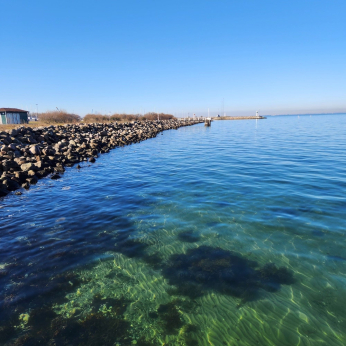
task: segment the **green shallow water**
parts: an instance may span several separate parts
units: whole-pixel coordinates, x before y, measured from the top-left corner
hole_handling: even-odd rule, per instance
[[[4,345],[34,345],[38,344],[71,345],[346,345],[345,280],[346,256],[345,244],[346,176],[345,132],[346,115],[277,117],[259,121],[214,121],[210,129],[200,125],[167,132],[152,140],[115,150],[99,158],[94,166],[68,170],[60,181],[43,180],[22,197],[10,196],[1,201],[0,281],[1,285],[0,339]]]

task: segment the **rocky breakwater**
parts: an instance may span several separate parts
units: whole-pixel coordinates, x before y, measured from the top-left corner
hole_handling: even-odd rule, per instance
[[[36,184],[39,179],[48,176],[52,179],[59,179],[61,173],[65,172],[65,167],[70,167],[84,161],[95,162],[98,154],[108,152],[113,148],[139,142],[151,138],[156,137],[159,132],[170,129],[176,129],[182,126],[193,125],[179,122],[178,120],[167,120],[163,121],[154,121],[100,124],[83,124],[41,127],[36,128],[24,127],[0,132],[0,198],[15,190],[17,194],[21,194],[20,188],[29,189],[30,185]]]

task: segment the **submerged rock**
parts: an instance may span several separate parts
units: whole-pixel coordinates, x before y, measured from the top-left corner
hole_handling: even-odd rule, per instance
[[[262,267],[255,261],[250,260],[237,253],[219,248],[215,248],[208,246],[199,246],[201,247],[187,250],[186,254],[175,254],[170,257],[168,265],[163,270],[163,274],[170,284],[177,287],[171,291],[173,295],[180,295],[195,298],[207,294],[208,291],[215,291],[240,298],[244,301],[256,300],[262,289],[271,292],[277,292],[283,285],[289,285],[295,282],[292,272],[284,267],[278,267],[272,263],[268,263]]]
[[[53,180],[56,180],[61,178],[61,176],[59,174],[55,173],[51,176],[52,181]]]

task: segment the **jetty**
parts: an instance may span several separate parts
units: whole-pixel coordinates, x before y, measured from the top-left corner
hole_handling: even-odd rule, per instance
[[[266,119],[266,117],[260,116],[223,116],[219,117],[213,117],[212,120],[242,120],[259,119]]]
[[[121,146],[137,143],[155,137],[161,132],[166,130],[177,129],[184,126],[188,126],[203,122],[202,119],[178,119],[150,121],[136,121],[121,123],[112,123],[72,124],[32,128],[23,126],[5,131],[0,131],[0,197],[6,196],[9,192],[21,189],[29,189],[30,185],[36,184],[38,180],[47,176],[54,180],[60,178],[66,167],[71,167],[76,164],[80,168],[79,163],[84,162],[94,163],[99,155]],[[18,191],[14,194],[23,194]]]

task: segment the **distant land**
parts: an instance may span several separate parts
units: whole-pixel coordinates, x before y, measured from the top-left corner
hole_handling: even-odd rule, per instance
[[[308,115],[335,115],[346,114],[346,112],[327,112],[323,113],[303,113],[287,114],[276,114],[272,115],[266,114],[268,115],[261,115],[264,116],[287,116]]]

